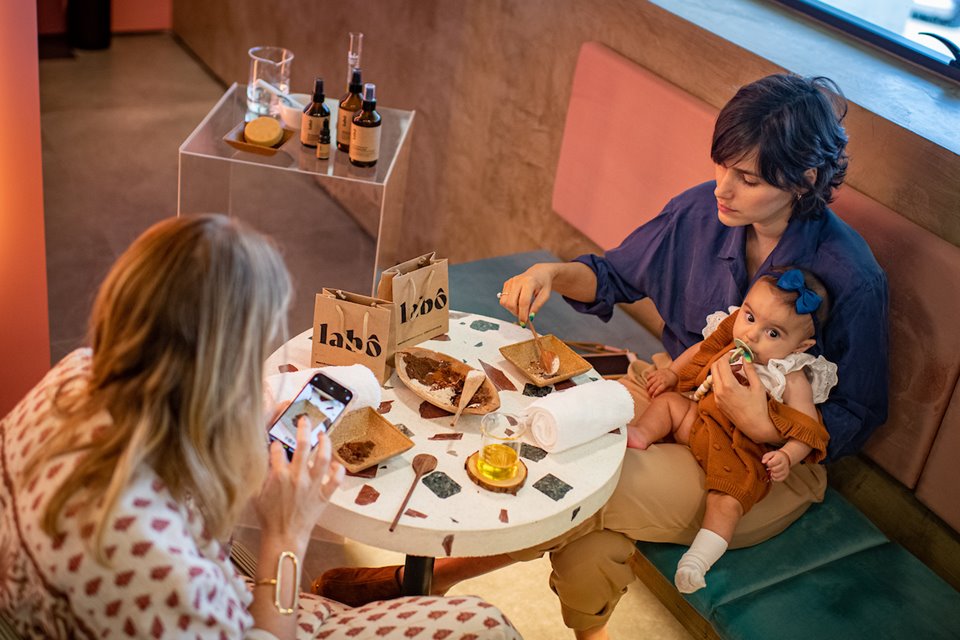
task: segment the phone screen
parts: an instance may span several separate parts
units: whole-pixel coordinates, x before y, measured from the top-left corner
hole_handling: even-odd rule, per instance
[[[316,446],[320,434],[329,430],[344,413],[353,396],[351,391],[322,373],[318,373],[312,377],[268,431],[271,440],[279,440],[291,459],[296,446],[296,434],[299,423],[304,420],[311,430],[311,447]]]
[[[629,368],[630,363],[630,359],[627,354],[590,354],[583,356],[600,375],[604,377],[618,377],[626,374]]]

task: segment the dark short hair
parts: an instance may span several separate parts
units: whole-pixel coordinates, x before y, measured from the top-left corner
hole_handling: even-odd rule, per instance
[[[847,137],[841,123],[847,112],[846,102],[836,83],[825,77],[806,78],[787,74],[773,74],[742,87],[722,109],[716,121],[711,149],[711,158],[715,163],[730,166],[756,150],[759,175],[768,183],[781,189],[802,193],[794,204],[793,214],[803,217],[818,216],[834,196],[834,191],[844,181],[848,160],[845,151]],[[816,169],[816,179],[811,183],[804,174],[811,168]]]

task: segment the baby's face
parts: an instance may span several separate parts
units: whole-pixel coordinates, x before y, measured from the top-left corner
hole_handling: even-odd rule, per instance
[[[792,303],[784,302],[771,283],[761,280],[756,283],[747,294],[733,328],[733,337],[741,340],[749,346],[754,355],[754,361],[760,364],[765,364],[773,359],[781,359],[792,353],[798,353],[808,350],[815,342],[812,337],[814,331],[812,319],[809,315],[799,315]]]

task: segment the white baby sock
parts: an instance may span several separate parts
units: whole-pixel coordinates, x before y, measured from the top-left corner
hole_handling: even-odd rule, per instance
[[[680,593],[692,593],[706,586],[704,576],[711,567],[726,551],[728,544],[721,536],[712,531],[701,528],[687,552],[680,558],[675,576],[675,584]]]

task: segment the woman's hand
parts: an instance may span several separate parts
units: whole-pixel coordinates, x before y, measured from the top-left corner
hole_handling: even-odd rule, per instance
[[[791,468],[791,460],[786,452],[779,450],[769,451],[762,456],[761,461],[766,466],[772,480],[780,482],[784,480],[789,476]]]
[[[737,379],[727,358],[720,358],[710,367],[713,378],[713,391],[716,395],[716,402],[721,411],[748,437],[756,443],[781,444],[783,440],[768,416],[766,391],[751,363],[744,363],[741,372],[747,379],[748,385],[742,385]]]
[[[592,302],[597,296],[597,282],[596,275],[591,268],[580,262],[568,262],[566,263],[539,263],[532,266],[524,272],[506,281],[502,287],[499,297],[501,305],[517,317],[523,324],[544,305],[554,290],[571,299],[583,302]]]
[[[524,272],[507,280],[502,286],[499,301],[501,306],[505,308],[517,317],[521,323],[525,323],[529,318],[531,314],[535,314],[546,302],[551,294],[554,275],[554,269],[557,265],[549,263],[540,263],[532,266]]]
[[[657,369],[648,374],[646,380],[646,388],[650,397],[653,398],[665,392],[675,388],[679,380],[678,375],[668,367],[667,369]]]
[[[269,451],[269,472],[254,503],[262,533],[258,556],[257,577],[250,609],[256,628],[268,631],[278,638],[295,638],[298,615],[283,615],[274,601],[275,593],[292,594],[284,596],[283,605],[296,609],[299,573],[312,531],[332,494],[339,485],[344,475],[344,469],[339,463],[331,461],[331,446],[329,438],[321,433],[317,447],[310,449],[310,429],[304,420],[297,428],[296,447],[292,460],[288,462],[284,449],[278,441],[272,442]],[[288,552],[294,554],[296,561],[282,560]]]
[[[298,547],[301,553],[305,548],[312,530],[326,506],[327,502],[342,480],[345,469],[337,462],[331,460],[331,444],[326,434],[321,434],[317,447],[310,449],[310,429],[304,423],[297,430],[297,445],[292,460],[288,462],[283,448],[277,440],[271,443],[268,475],[255,502],[255,507],[264,536],[280,539]]]

